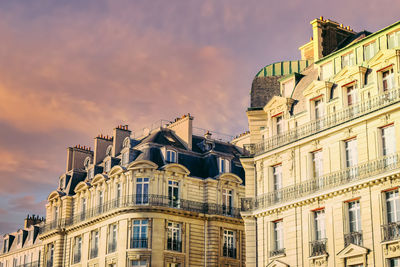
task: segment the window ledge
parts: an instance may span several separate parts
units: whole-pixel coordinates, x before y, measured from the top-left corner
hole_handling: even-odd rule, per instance
[[[268,258],[271,260],[278,259],[279,258],[286,257],[286,253],[283,253],[278,255],[270,257]]]

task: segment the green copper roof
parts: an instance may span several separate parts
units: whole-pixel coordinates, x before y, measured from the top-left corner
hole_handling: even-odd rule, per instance
[[[259,71],[256,75],[256,77],[278,76],[281,76],[291,74],[296,72],[299,73],[309,66],[312,62],[313,61],[307,60],[299,60],[295,61],[287,61],[277,62],[266,66]]]

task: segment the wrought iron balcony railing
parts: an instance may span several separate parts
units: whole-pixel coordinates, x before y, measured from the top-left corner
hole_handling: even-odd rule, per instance
[[[224,244],[223,247],[223,256],[225,257],[236,258],[236,248],[233,246],[226,246],[226,244]]]
[[[148,248],[148,239],[146,238],[131,238],[130,243],[130,248]]]
[[[390,223],[381,226],[382,228],[382,233],[383,241],[389,241],[396,240],[400,239],[400,222],[392,222],[394,223]]]
[[[281,189],[258,196],[256,199],[252,198],[243,198],[241,203],[242,211],[250,211],[268,207],[278,203],[282,203],[304,197],[316,192],[333,188],[355,181],[359,181],[374,175],[383,174],[400,168],[400,154],[392,154],[394,155],[387,156],[351,167],[343,170],[330,173],[319,178],[313,178],[297,184],[285,187]]]
[[[168,196],[147,194],[145,195],[130,195],[104,203],[103,205],[92,208],[68,218],[56,220],[45,224],[41,229],[41,233],[63,228],[89,219],[114,210],[119,208],[140,207],[146,206],[157,207],[164,207],[188,211],[214,215],[218,215],[237,218],[240,218],[240,208],[230,208],[228,213],[226,207],[227,206],[211,203],[205,203],[183,199],[179,199],[179,206],[172,206]]]
[[[278,256],[285,255],[285,248],[281,248],[279,249],[275,249],[270,251],[269,253],[270,257],[274,257]]]
[[[365,100],[351,106],[349,106],[341,110],[328,114],[319,119],[314,120],[278,135],[272,136],[259,143],[246,145],[244,147],[246,152],[250,155],[258,155],[288,144],[317,133],[347,122],[396,103],[400,101],[400,89],[396,88],[371,98]]]
[[[362,246],[363,240],[362,231],[357,231],[359,232],[352,232],[345,234],[344,235],[344,239],[345,247],[346,247],[350,244],[354,244],[360,246]]]
[[[34,261],[32,262],[26,263],[15,266],[17,267],[40,267],[40,262],[38,261]]]
[[[178,251],[178,252],[182,252],[182,241],[180,240],[169,238],[167,240],[167,250]]]
[[[324,239],[311,241],[310,244],[310,257],[318,256],[327,254],[327,240],[326,238]]]

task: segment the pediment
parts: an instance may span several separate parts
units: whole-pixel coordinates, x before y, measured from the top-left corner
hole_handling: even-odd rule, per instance
[[[92,185],[95,185],[105,181],[109,178],[102,174],[96,174],[92,181],[91,182]]]
[[[340,258],[346,258],[359,256],[364,255],[368,253],[368,249],[354,244],[350,244],[339,252],[337,255]]]
[[[396,55],[396,50],[392,49],[384,49],[386,50],[381,50],[368,61],[368,63],[367,63],[370,68],[375,67],[379,65],[388,65],[392,58],[394,58]]]
[[[139,161],[134,161],[128,165],[127,169],[129,170],[142,169],[157,169],[158,167],[158,165],[151,161],[147,160],[137,160]]]
[[[268,267],[289,267],[289,265],[282,262],[278,260],[274,260],[267,265],[265,266]]]
[[[243,183],[242,179],[238,176],[232,173],[224,173],[217,176],[217,179],[222,180],[239,184],[241,184]]]
[[[365,74],[367,70],[367,68],[362,66],[347,66],[342,69],[335,75],[334,80],[337,84],[338,83],[343,80],[350,80],[359,79],[359,74]]]
[[[333,83],[331,82],[314,80],[314,81],[309,84],[305,89],[303,93],[304,96],[308,96],[311,98],[315,97],[322,94],[327,94],[328,90],[333,86]]]
[[[110,170],[109,175],[110,176],[121,173],[124,171],[124,168],[120,167],[122,166],[116,165]]]
[[[185,175],[189,175],[190,173],[190,171],[184,166],[180,164],[175,163],[171,163],[171,164],[164,165],[162,169],[166,170],[166,171],[178,173]]]
[[[279,96],[274,96],[263,108],[265,112],[274,110],[274,113],[282,112],[287,110],[287,107],[290,99]]]
[[[90,184],[83,181],[81,182],[79,182],[76,187],[75,186],[74,192],[77,193],[81,191],[83,191],[89,188]]]

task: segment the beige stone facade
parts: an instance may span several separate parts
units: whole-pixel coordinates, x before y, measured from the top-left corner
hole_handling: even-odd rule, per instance
[[[281,93],[272,97],[264,107],[249,109],[247,113],[250,132],[250,144],[245,146],[249,154],[241,159],[246,175],[246,197],[242,204],[246,238],[246,266],[400,266],[400,200],[399,195],[400,175],[400,63],[400,21],[373,34],[366,32],[356,33],[338,23],[320,18],[311,22],[314,35],[311,41],[300,49],[309,49],[303,54],[311,55],[310,49],[314,49],[314,64],[300,73],[294,73],[280,79]],[[338,36],[346,32],[348,43],[332,50],[333,41],[328,36]],[[320,34],[327,28],[336,34]],[[323,47],[329,42],[328,49]]]
[[[239,160],[241,149],[231,144],[212,139],[212,133],[207,133],[205,137],[192,135],[192,116],[186,115],[169,124],[148,132],[146,136],[136,139],[130,137],[131,133],[126,126],[118,126],[111,137],[101,135],[95,139],[95,147],[93,151],[86,147],[79,146],[68,149],[67,164],[67,172],[61,176],[58,188],[49,195],[46,207],[46,222],[39,236],[43,243],[43,267],[73,266],[78,267],[159,266],[164,267],[203,266],[245,266],[245,244],[244,225],[240,215],[240,201],[244,196],[244,173]]]

